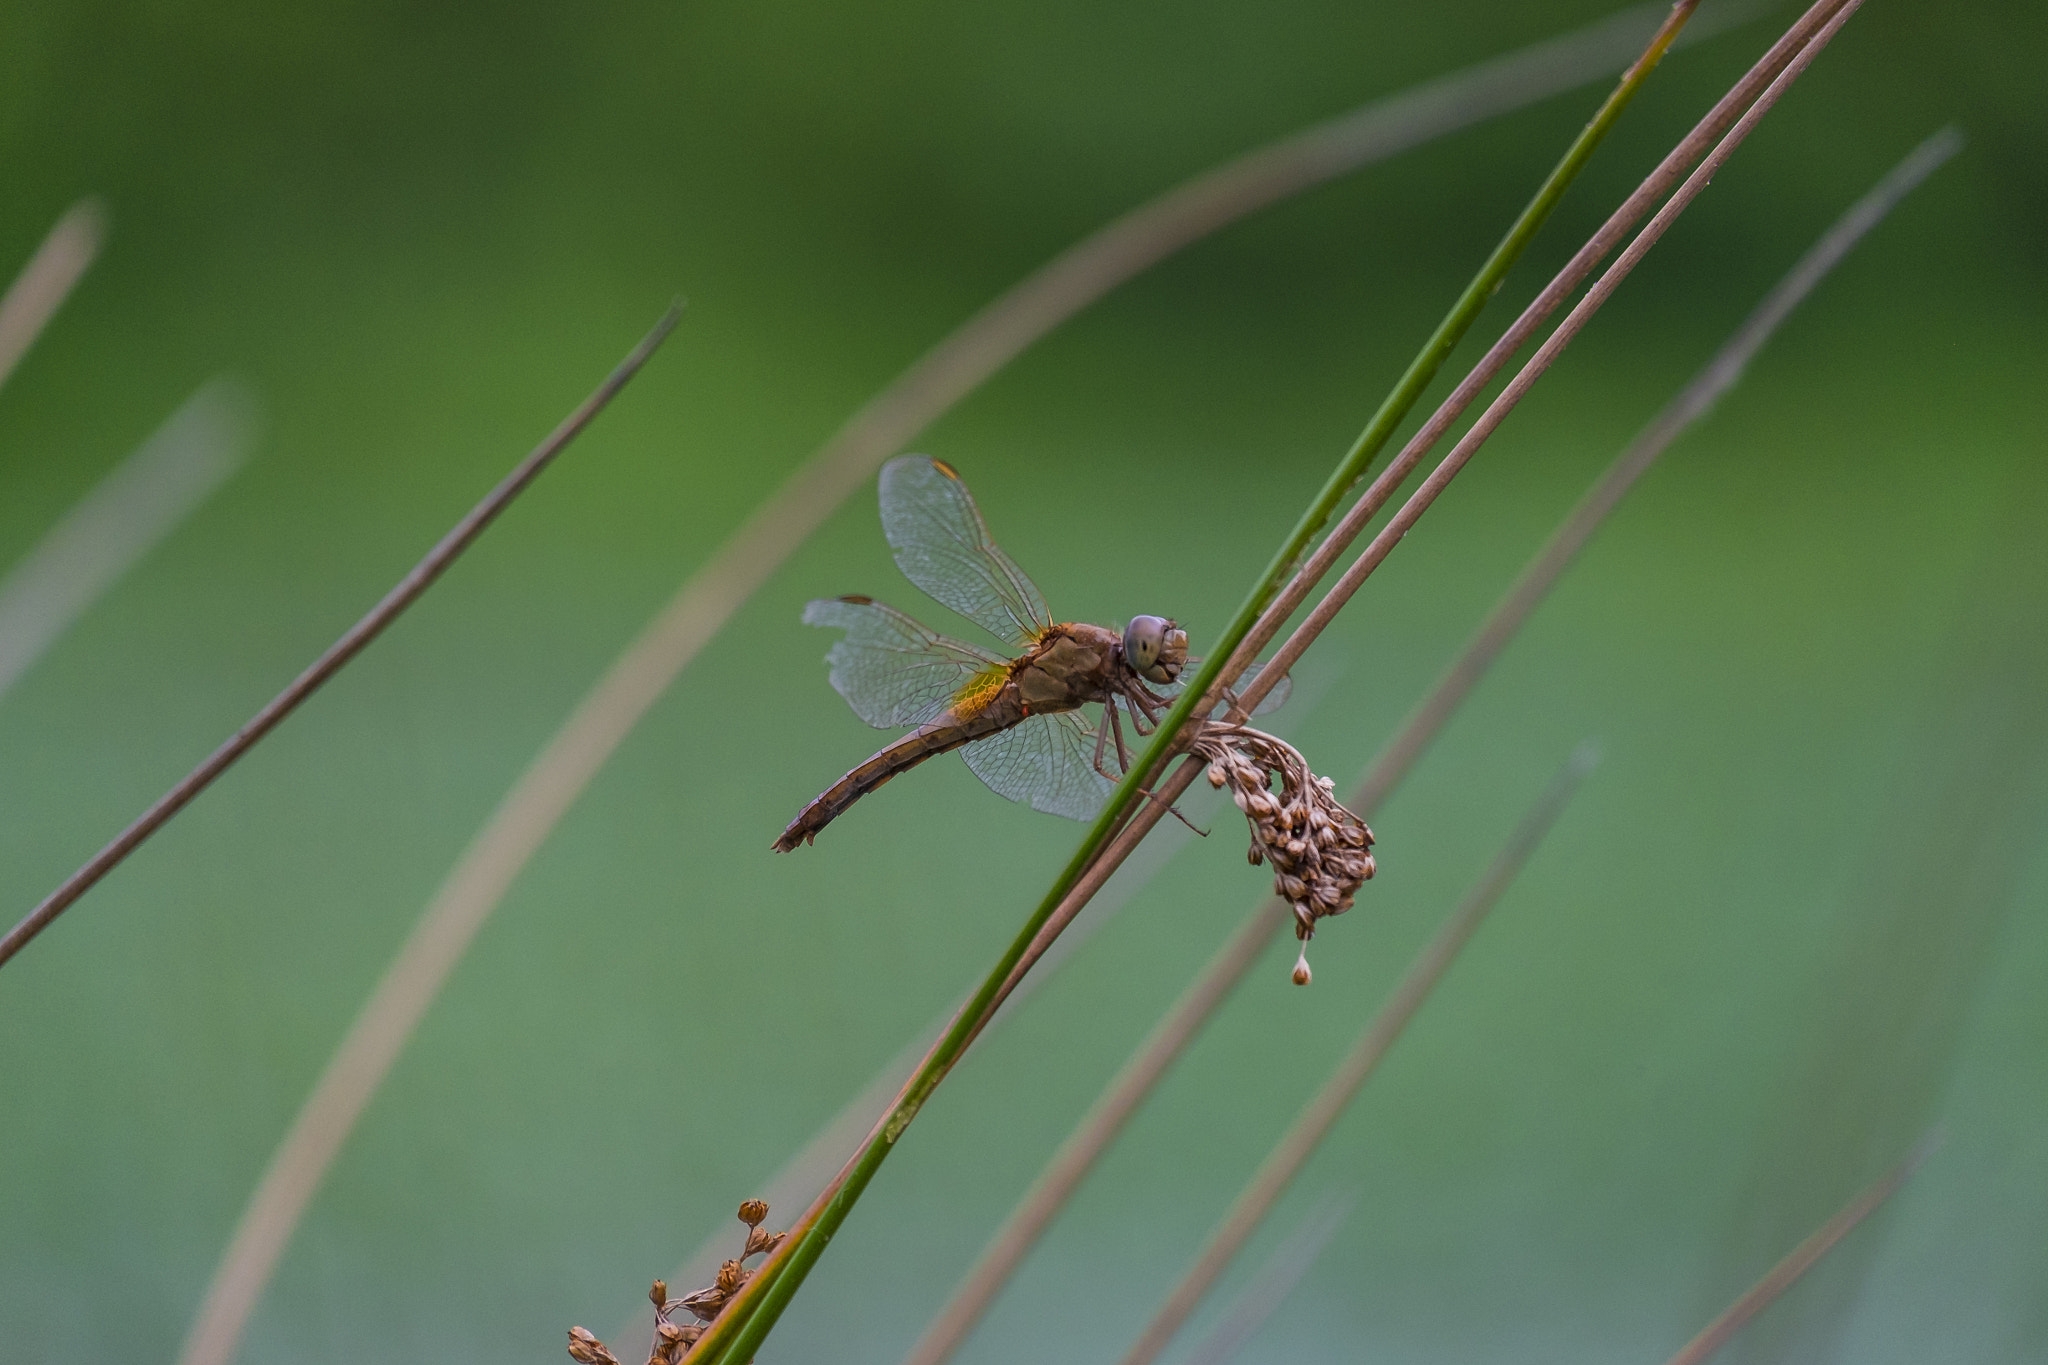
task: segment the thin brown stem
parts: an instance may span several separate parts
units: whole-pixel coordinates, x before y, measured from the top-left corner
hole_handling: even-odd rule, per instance
[[[1940,1143],[1938,1134],[1924,1140],[1910,1155],[1866,1188],[1772,1268],[1671,1359],[1666,1365],[1701,1365],[1766,1307],[1781,1296],[1841,1241],[1844,1236],[1888,1200],[1904,1184]]]
[[[1235,1201],[1191,1267],[1123,1359],[1123,1365],[1150,1365],[1175,1335],[1383,1059],[1466,944],[1555,823],[1596,760],[1590,748],[1582,747],[1539,798],[1478,882],[1404,974],[1400,983],[1320,1089],[1284,1134]]]
[[[1739,380],[1747,365],[1797,304],[1896,203],[1958,148],[1959,138],[1947,129],[1926,140],[1840,218],[1772,290],[1730,338],[1583,495],[1372,763],[1349,803],[1368,819],[1376,814],[1621,500],[1663,452]],[[907,1365],[940,1365],[953,1353],[1150,1091],[1293,917],[1284,902],[1264,899],[1156,1025],[1090,1108],[1019,1202],[907,1359]]]
[[[680,319],[681,303],[673,305],[649,333],[589,397],[458,522],[369,612],[234,734],[51,893],[0,941],[0,965],[5,963],[255,745],[360,652],[424,592],[597,414],[639,369]]]

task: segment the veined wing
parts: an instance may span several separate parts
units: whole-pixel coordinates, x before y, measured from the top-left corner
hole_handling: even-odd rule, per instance
[[[803,617],[805,624],[842,629],[847,633],[827,654],[830,682],[862,720],[880,729],[922,725],[939,715],[968,680],[989,669],[1005,667],[1008,661],[987,650],[931,632],[906,614],[865,597],[851,596],[808,602]]]
[[[994,791],[1009,799],[1026,802],[1036,810],[1083,821],[1095,816],[1113,785],[1093,768],[1095,734],[1077,711],[1034,714],[1015,726],[962,748],[962,757],[971,770]]]
[[[1291,696],[1292,684],[1291,675],[1282,675],[1268,695],[1253,709],[1252,715],[1267,715],[1281,708]],[[1169,697],[1178,697],[1201,660],[1191,657],[1187,662],[1187,670],[1180,679],[1168,684],[1146,683],[1153,691]],[[1248,689],[1270,661],[1258,661],[1245,671],[1236,690],[1240,693]],[[1227,707],[1220,702],[1213,714],[1221,714]]]
[[[897,564],[908,579],[933,598],[1005,640],[1026,644],[1052,623],[1047,603],[1027,575],[996,546],[965,484],[949,466],[924,456],[912,455],[893,459],[882,468],[879,484],[882,521]]]
[[[1292,685],[1291,675],[1282,675],[1268,694],[1253,710],[1252,715],[1265,715],[1282,708],[1291,695]],[[1257,661],[1247,670],[1240,681],[1237,690],[1241,693],[1249,689],[1265,668],[1269,666],[1270,661]]]

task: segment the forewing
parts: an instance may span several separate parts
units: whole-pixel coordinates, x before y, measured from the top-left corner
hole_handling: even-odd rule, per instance
[[[932,632],[904,613],[865,597],[846,597],[808,602],[802,618],[807,625],[843,629],[847,634],[828,651],[829,681],[863,720],[879,729],[922,725],[937,716],[971,677],[987,668],[1001,668],[1008,662],[992,652]]]
[[[1025,644],[1051,623],[1049,608],[1031,580],[996,546],[966,486],[949,466],[919,454],[896,458],[883,467],[880,477],[881,518],[896,562],[904,575],[931,597],[1005,640]]]
[[[1009,799],[1026,802],[1036,810],[1078,820],[1088,820],[1098,813],[1113,784],[1093,769],[1095,733],[1076,711],[1033,715],[1013,727],[961,749],[964,762],[989,788]]]

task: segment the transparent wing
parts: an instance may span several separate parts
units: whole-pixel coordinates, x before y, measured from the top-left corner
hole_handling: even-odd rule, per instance
[[[1003,639],[1024,644],[1052,623],[1047,605],[1033,582],[996,546],[966,486],[949,466],[919,454],[896,458],[884,466],[879,480],[881,515],[885,532],[901,572],[928,595]]]
[[[1265,715],[1282,708],[1291,695],[1292,685],[1291,675],[1282,675],[1274,687],[1253,711],[1253,715]],[[1264,669],[1269,666],[1270,661],[1259,661],[1247,670],[1239,685],[1239,693],[1248,690]]]
[[[1077,711],[1032,715],[1016,726],[962,748],[964,762],[989,788],[1009,799],[1026,802],[1036,810],[1079,820],[1093,818],[1113,785],[1093,768],[1095,732]]]
[[[921,725],[937,716],[971,677],[989,667],[1003,667],[1007,661],[985,649],[939,635],[899,611],[864,597],[853,596],[810,601],[803,614],[805,624],[844,630],[847,634],[828,651],[829,681],[863,720],[879,729]]]
[[[1272,690],[1253,710],[1252,715],[1266,715],[1280,709],[1291,696],[1292,684],[1291,675],[1282,675]],[[1147,682],[1147,686],[1157,693],[1177,698],[1185,685],[1185,680],[1201,662],[1199,657],[1190,657],[1181,679],[1166,685]],[[1246,670],[1236,690],[1240,694],[1248,689],[1270,661],[1257,661]],[[1220,714],[1226,708],[1220,703],[1213,714]]]

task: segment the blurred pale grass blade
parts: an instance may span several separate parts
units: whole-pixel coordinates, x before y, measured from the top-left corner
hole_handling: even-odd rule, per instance
[[[429,588],[509,504],[524,490],[632,377],[679,320],[682,305],[678,301],[589,397],[489,492],[364,616],[243,726],[57,888],[0,940],[0,965],[13,956],[247,752],[371,642]]]
[[[1222,1312],[1216,1324],[1183,1359],[1182,1365],[1225,1365],[1278,1310],[1312,1268],[1355,1206],[1357,1195],[1355,1191],[1340,1197],[1326,1197],[1317,1204]]]
[[[0,300],[0,385],[4,385],[16,366],[95,258],[104,236],[105,216],[97,201],[87,199],[72,207],[57,221]]]
[[[1939,1145],[1939,1135],[1924,1140],[1908,1157],[1876,1180],[1786,1256],[1668,1361],[1666,1365],[1702,1365],[1759,1313],[1786,1292],[1852,1230],[1894,1194]]]
[[[1411,965],[1392,994],[1318,1092],[1295,1119],[1230,1208],[1191,1267],[1124,1358],[1123,1365],[1150,1365],[1184,1324],[1354,1098],[1560,816],[1598,759],[1591,745],[1581,745],[1541,795],[1478,882]]]
[[[254,435],[253,403],[237,384],[217,379],[201,388],[137,449],[101,479],[0,582],[0,698],[92,603],[212,494],[245,460]]]
[[[1739,380],[1746,366],[1792,309],[1894,204],[1960,144],[1947,129],[1928,139],[1840,218],[1773,289],[1707,364],[1616,459],[1571,510],[1370,766],[1349,804],[1368,819],[1378,811],[1629,490],[1663,452]],[[1283,904],[1263,901],[1161,1020],[1115,1077],[1007,1219],[909,1358],[916,1365],[934,1365],[948,1358],[1137,1107],[1292,917]]]
[[[260,1287],[333,1153],[475,932],[592,777],[688,662],[760,585],[885,459],[1022,349],[1132,275],[1224,224],[1346,172],[1497,113],[1582,85],[1635,54],[1624,37],[1653,29],[1662,6],[1651,4],[1568,37],[1377,103],[1239,158],[1136,209],[1061,255],[975,315],[864,406],[739,527],[681,588],[589,692],[511,789],[450,873],[385,976],[372,1003],[400,1023],[395,1029],[366,1006],[295,1123],[271,1165],[299,1170],[306,1190],[265,1206],[264,1235],[245,1244],[264,1263],[217,1270],[216,1282]],[[202,1355],[189,1342],[183,1365],[224,1365],[240,1336],[240,1321],[206,1333]],[[1722,28],[1754,13],[1747,5],[1717,7]],[[1522,92],[1517,102],[1499,94],[1503,83]],[[309,1115],[340,1131],[308,1128]]]
[[[1419,386],[1446,352],[1442,328],[1369,425],[1226,631],[1218,649],[1227,663],[1206,662],[1188,684],[1054,889],[1058,902],[1033,919],[1032,940],[1010,967],[997,996],[1009,988],[1189,787],[1203,765],[1190,757],[1162,779],[1151,799],[1131,810],[1133,792],[1171,761],[1177,729],[1198,709],[1217,704],[1221,687],[1244,672],[1417,463],[1522,345],[1673,182],[1684,181],[1480,417],[1242,692],[1234,716],[1252,711],[1320,635],[1563,350],[1708,183],[1713,175],[1858,8],[1862,0],[1818,0],[1668,156],[1559,272],[1295,573],[1288,572],[1307,544],[1305,535],[1321,525],[1419,394]],[[1468,312],[1470,290],[1446,324]],[[1521,237],[1526,224],[1519,225],[1495,256]],[[1107,829],[1128,815],[1111,837]],[[1575,167],[1569,156],[1558,173]]]

